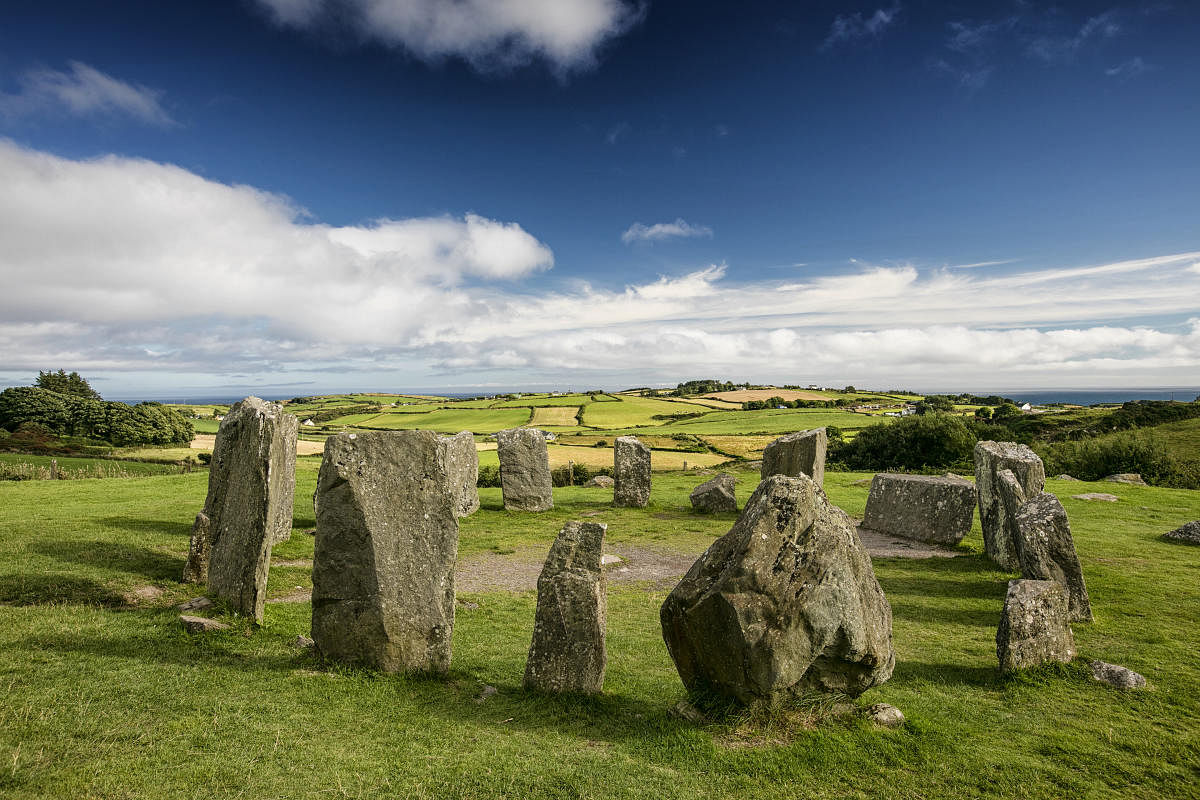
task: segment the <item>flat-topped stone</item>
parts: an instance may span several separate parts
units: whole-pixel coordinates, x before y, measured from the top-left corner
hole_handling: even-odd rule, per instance
[[[863,527],[892,535],[924,542],[954,546],[970,531],[974,516],[976,500],[975,487],[971,482],[957,476],[934,476],[880,473],[873,478],[862,523]]]
[[[889,679],[895,663],[890,608],[872,570],[870,560],[845,513],[831,504],[812,478],[773,475],[759,485],[730,531],[712,544],[667,597],[660,612],[664,638],[685,687],[708,692],[742,703],[779,699],[814,690],[856,695]]]
[[[690,494],[689,498],[692,505],[697,511],[709,513],[736,512],[737,506],[734,477],[725,473],[719,473],[711,479],[695,487]]]
[[[986,553],[999,566],[1014,571],[1019,569],[1019,557],[1013,535],[1012,515],[1017,510],[1012,504],[1017,497],[1010,491],[1006,503],[999,484],[999,472],[1009,470],[1024,497],[1033,497],[1043,490],[1045,481],[1044,465],[1041,460],[1028,446],[1011,442],[979,441],[974,448],[975,478],[979,510]]]
[[[444,672],[449,668],[454,617],[454,570],[457,551],[458,525],[445,449],[434,432],[417,431],[340,433],[327,439],[317,485],[318,502],[313,564],[312,637],[325,658],[389,672],[406,671]]]
[[[1059,582],[1047,580],[1014,580],[1009,582],[1001,619],[996,638],[997,653],[1000,669],[1005,672],[1031,668],[1050,661],[1069,662],[1075,657],[1074,641],[1068,618],[1068,604],[1065,589]]]
[[[479,509],[478,486],[479,459],[473,434],[469,431],[462,431],[453,436],[443,436],[439,438],[439,445],[443,448],[449,477],[449,482],[455,514],[459,517],[467,517]]]
[[[651,489],[651,453],[650,448],[633,436],[622,436],[615,439],[614,454],[614,505],[626,507],[645,507],[649,501]]]
[[[828,440],[825,427],[811,430],[789,434],[778,438],[768,444],[763,453],[760,475],[763,480],[773,475],[781,475],[796,477],[802,474],[814,480],[819,488],[823,486],[826,453]]]
[[[505,510],[540,512],[553,508],[552,482],[545,435],[539,430],[531,428],[514,428],[497,432],[498,449],[502,494]]]

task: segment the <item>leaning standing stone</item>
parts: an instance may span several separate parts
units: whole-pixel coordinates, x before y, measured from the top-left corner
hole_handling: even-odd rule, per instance
[[[1043,490],[1045,479],[1044,467],[1040,458],[1027,446],[1010,442],[981,441],[975,445],[974,456],[977,495],[986,553],[996,563],[1003,568],[1013,570],[1019,569],[1019,557],[1012,536],[1012,523],[1006,511],[997,483],[999,472],[1010,469],[1025,497],[1033,497]]]
[[[802,474],[814,479],[818,487],[822,487],[827,446],[827,436],[825,427],[786,435],[774,440],[764,449],[760,476],[764,480],[772,475],[781,475],[796,477]]]
[[[443,436],[439,438],[439,445],[443,448],[450,479],[450,487],[455,514],[459,517],[467,517],[479,509],[479,501],[477,488],[479,460],[473,434],[469,431],[463,431],[453,436]]]
[[[527,688],[550,692],[599,693],[602,689],[606,664],[605,634],[606,628],[606,583],[601,564],[603,542],[606,524],[571,521],[564,526],[551,548],[538,580],[538,599],[534,630],[524,677],[524,684]]]
[[[1019,552],[1022,576],[1027,579],[1040,580],[1055,580],[1062,584],[1067,593],[1070,620],[1090,622],[1093,618],[1090,602],[1066,513],[1056,496],[1047,492],[1042,492],[1021,506],[1016,516],[1016,526],[1019,532]]]
[[[192,534],[201,537],[206,531],[209,539],[207,589],[238,612],[262,621],[271,546],[290,537],[295,481],[295,461],[298,421],[278,404],[250,397],[232,406],[218,429],[210,468],[208,493],[202,513],[210,520],[206,528],[198,519]],[[190,550],[200,552],[204,545],[194,541]]]
[[[1073,635],[1068,620],[1068,604],[1065,590],[1058,581],[1035,580],[1014,580],[1009,582],[1003,611],[996,637],[997,653],[1000,669],[1006,672],[1034,667],[1049,661],[1070,662],[1075,656]]]
[[[192,583],[203,584],[207,583],[211,537],[211,521],[205,513],[201,512],[196,515],[190,539],[189,551],[182,579],[184,583]]]
[[[615,478],[614,501],[616,506],[637,507],[644,507],[648,505],[651,487],[651,450],[634,436],[622,436],[615,439],[614,456],[614,474]]]
[[[775,475],[760,483],[731,530],[711,545],[668,596],[660,612],[664,638],[682,680],[690,690],[705,691],[747,704],[759,699],[775,700],[813,690],[857,695],[889,679],[895,664],[890,607],[872,571],[870,559],[845,513],[831,504],[813,480]]]
[[[957,545],[970,530],[973,520],[976,500],[974,484],[957,476],[932,476],[880,473],[873,477],[862,525],[866,528],[901,537],[942,545]]]
[[[411,670],[443,673],[449,668],[454,617],[454,568],[457,551],[458,529],[444,449],[432,431],[340,433],[327,439],[317,485],[318,504],[314,550],[312,609],[312,637],[326,658],[392,672]]]
[[[737,512],[735,488],[735,479],[730,474],[720,473],[713,478],[697,486],[690,494],[690,500],[693,507],[699,511],[712,513],[721,512]]]
[[[548,459],[548,450],[544,434],[540,430],[529,428],[515,428],[497,432],[502,494],[505,509],[510,510],[538,512],[553,509],[552,482]]]

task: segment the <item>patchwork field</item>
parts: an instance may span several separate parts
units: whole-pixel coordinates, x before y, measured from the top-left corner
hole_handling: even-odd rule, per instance
[[[534,407],[529,425],[536,427],[578,427],[578,422],[576,416],[579,411],[579,406],[551,406],[549,407]]]
[[[698,724],[674,718],[669,710],[686,696],[659,633],[658,610],[676,575],[734,522],[732,513],[713,517],[691,513],[686,494],[704,475],[657,472],[649,509],[614,509],[610,490],[556,488],[554,510],[540,514],[504,512],[497,489],[481,489],[482,509],[462,522],[459,553],[460,604],[455,618],[453,670],[443,680],[382,674],[325,665],[291,643],[309,631],[315,456],[299,459],[293,538],[274,550],[265,623],[260,629],[228,615],[231,631],[196,638],[181,632],[174,607],[195,592],[179,583],[192,517],[204,501],[205,473],[124,479],[0,482],[0,790],[6,798],[249,797],[584,798],[814,797],[1179,798],[1196,796],[1200,750],[1200,627],[1200,549],[1163,542],[1159,534],[1200,515],[1200,492],[1050,481],[1069,513],[1096,614],[1095,623],[1074,626],[1079,656],[1122,663],[1147,675],[1153,690],[1126,694],[1091,681],[1081,663],[1009,679],[996,675],[994,641],[1007,575],[982,557],[978,526],[952,559],[874,558],[874,567],[891,605],[898,662],[892,679],[857,700],[859,706],[886,701],[904,710],[907,724],[893,731],[825,713],[826,705],[804,705],[772,718],[735,713]],[[592,513],[608,525],[607,550],[622,555],[628,572],[611,571],[608,593],[608,667],[604,693],[596,699],[531,695],[520,688],[536,600],[528,584],[563,521]],[[830,499],[853,514],[862,514],[865,474],[831,473],[825,483]],[[1086,503],[1069,497],[1090,490],[1116,494],[1118,503]],[[743,504],[758,480],[754,472],[739,472],[738,498]]]

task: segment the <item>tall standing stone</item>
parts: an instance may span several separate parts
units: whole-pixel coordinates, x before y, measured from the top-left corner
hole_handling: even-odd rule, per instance
[[[295,484],[295,464],[298,421],[279,404],[266,402],[256,397],[249,397],[231,407],[219,427],[210,464],[209,487],[203,511],[194,526],[185,578],[206,572],[208,590],[238,612],[262,621],[271,546],[290,537]],[[207,570],[200,562],[207,551]],[[207,546],[200,540],[207,535]]]
[[[895,664],[890,607],[874,575],[869,557],[844,511],[832,505],[813,480],[775,475],[760,483],[731,530],[711,545],[668,596],[660,612],[664,638],[682,680],[690,690],[707,691],[742,703],[783,698],[812,690],[858,694],[889,679]]]
[[[615,479],[614,498],[615,505],[629,507],[644,507],[648,505],[651,488],[651,450],[634,436],[622,436],[615,439],[614,456],[614,475]]]
[[[803,474],[815,481],[818,487],[823,487],[823,482],[827,444],[827,435],[825,427],[786,435],[774,440],[764,449],[760,477],[764,480],[773,475],[781,475],[796,477]]]
[[[1089,597],[1065,510],[1055,495],[1043,491],[1020,507],[1015,518],[1020,539],[1018,547],[1023,578],[1037,580],[1055,580],[1063,585],[1067,595],[1070,621],[1090,622],[1093,618]]]
[[[974,484],[957,476],[933,476],[880,473],[873,477],[862,524],[865,528],[915,540],[944,545],[957,545],[970,530],[973,521],[976,501]]]
[[[469,431],[463,431],[453,436],[444,436],[439,438],[439,445],[443,448],[450,480],[450,488],[456,516],[461,517],[469,516],[479,509],[478,484],[479,459],[473,434]]]
[[[373,432],[340,433],[327,439],[317,485],[318,499],[313,569],[312,636],[320,653],[333,660],[366,666],[387,672],[408,671],[444,672],[449,668],[454,617],[454,568],[457,551],[458,527],[445,449],[432,431]]]
[[[205,513],[199,512],[195,518],[189,544],[189,551],[182,579],[183,583],[207,584],[209,560],[209,551],[211,544],[211,521]]]
[[[524,684],[527,688],[550,692],[598,693],[602,690],[606,665],[605,633],[606,629],[606,583],[601,563],[602,550],[606,525],[600,523],[568,521],[551,547],[538,580],[538,599],[534,629],[524,677]]]
[[[981,441],[976,444],[974,451],[976,487],[986,553],[997,565],[1010,570],[1020,569],[1019,556],[1013,536],[1013,524],[997,485],[999,473],[1004,469],[1012,472],[1025,497],[1032,497],[1043,491],[1045,479],[1044,467],[1040,458],[1027,446],[1010,442]]]
[[[497,432],[502,494],[505,509],[510,510],[538,512],[553,509],[552,482],[545,436],[540,430],[529,428],[515,428]]]
[[[1068,618],[1068,604],[1065,589],[1056,581],[1028,580],[1014,580],[1009,582],[1002,615],[996,637],[997,653],[1000,669],[1005,672],[1030,668],[1050,661],[1069,662],[1075,657],[1074,641]]]

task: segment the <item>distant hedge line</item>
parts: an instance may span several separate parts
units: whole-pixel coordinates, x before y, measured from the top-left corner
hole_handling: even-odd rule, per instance
[[[24,427],[37,426],[54,435],[101,440],[117,447],[150,445],[165,446],[186,444],[192,440],[194,431],[191,422],[179,412],[159,403],[145,402],[133,406],[123,403],[60,393],[37,387],[13,387],[0,392],[0,427],[15,434]]]

